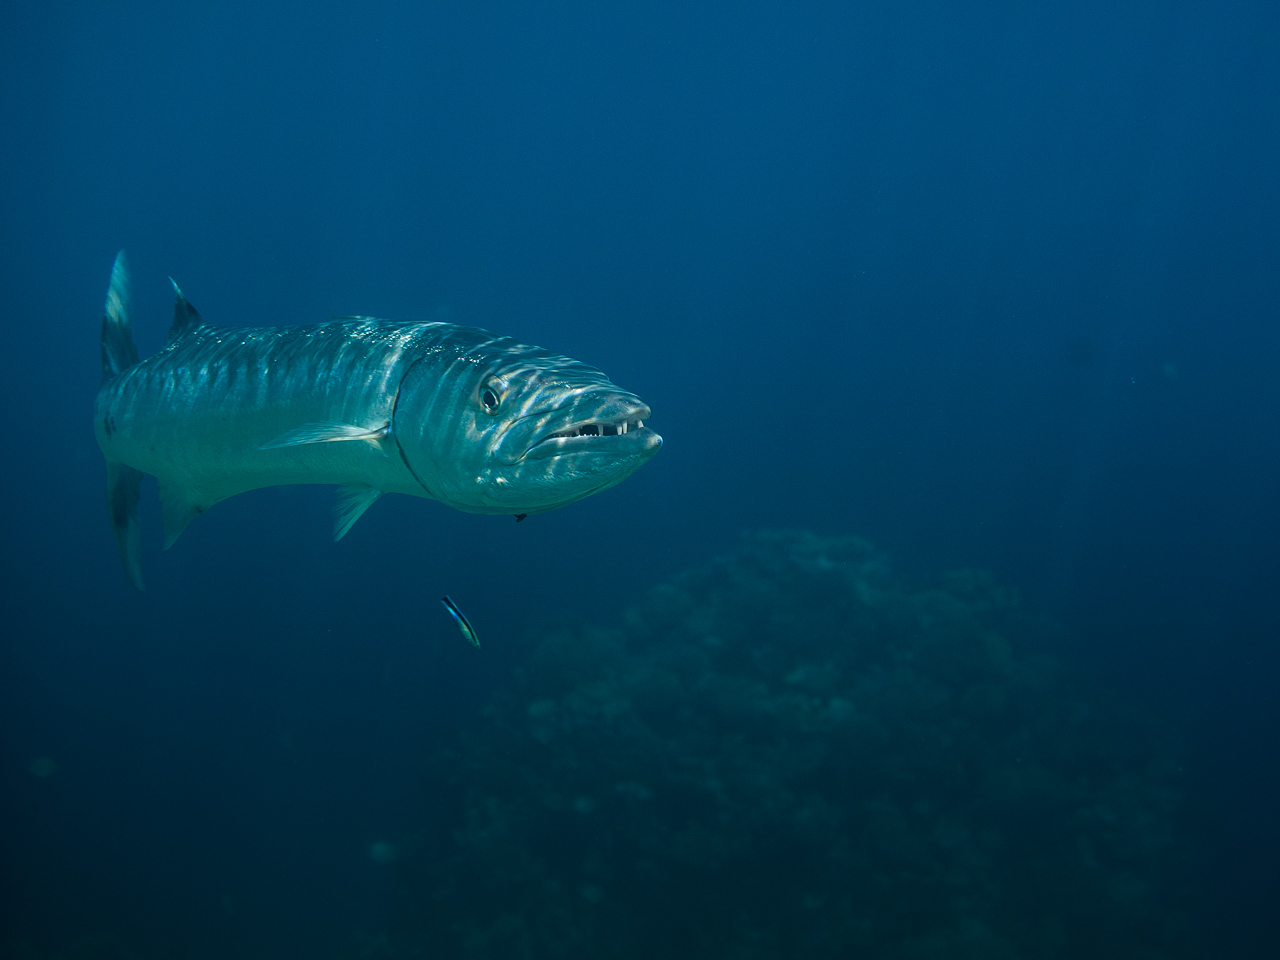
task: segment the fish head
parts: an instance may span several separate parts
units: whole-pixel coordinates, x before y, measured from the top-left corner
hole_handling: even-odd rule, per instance
[[[651,409],[635,395],[616,386],[601,371],[573,359],[470,328],[452,328],[451,344],[428,354],[407,373],[397,402],[394,431],[409,469],[432,497],[462,511],[493,514],[545,512],[607,489],[630,475],[661,449],[662,438],[647,425]]]

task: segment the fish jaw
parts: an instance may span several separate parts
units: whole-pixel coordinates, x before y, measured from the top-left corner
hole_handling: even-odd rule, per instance
[[[597,388],[574,393],[556,406],[522,416],[501,433],[494,446],[493,459],[499,463],[513,465],[526,461],[565,455],[589,454],[595,456],[625,458],[644,447],[644,433],[657,437],[643,422],[651,418],[651,409],[637,397],[609,385],[606,389]]]
[[[515,512],[532,513],[549,511],[610,488],[630,476],[662,448],[662,437],[648,427],[639,427],[621,435],[599,436],[587,434],[574,437],[552,437],[537,443],[519,463],[492,468],[485,480],[496,509],[487,512]]]
[[[525,454],[512,461],[487,454],[472,471],[459,470],[453,480],[436,476],[431,482],[434,497],[463,512],[494,514],[533,514],[553,510],[607,489],[626,479],[660,450],[663,440],[655,431],[632,420],[627,430],[607,435],[580,432],[599,420],[580,424],[563,420],[556,424],[561,430],[544,430],[536,434],[531,445],[522,445]],[[574,436],[557,435],[574,429]]]
[[[475,492],[483,502],[484,512],[515,513],[546,512],[614,486],[634,472],[661,449],[662,438],[644,422],[651,417],[650,408],[637,397],[610,384],[568,391],[557,406],[521,417],[505,429],[495,432],[486,467],[478,473]]]
[[[602,460],[627,460],[639,455],[652,456],[661,448],[662,437],[638,419],[617,424],[602,424],[598,422],[572,426],[565,431],[554,433],[537,442],[526,454],[522,460],[531,461],[562,457],[593,457]]]
[[[607,488],[626,478],[660,450],[662,438],[645,424],[651,409],[635,395],[616,386],[595,368],[533,348],[523,348],[511,364],[454,364],[449,372],[414,370],[402,388],[394,428],[407,462],[432,497],[465,512],[496,514],[541,513],[560,507]],[[500,403],[487,409],[484,401],[499,398]],[[448,417],[439,412],[444,402],[451,408]]]

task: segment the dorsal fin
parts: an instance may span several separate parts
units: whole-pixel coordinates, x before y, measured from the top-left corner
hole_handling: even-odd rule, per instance
[[[173,321],[168,334],[168,342],[172,342],[189,332],[198,328],[203,325],[203,320],[199,313],[184,296],[176,283],[170,277],[175,293],[175,304]]]

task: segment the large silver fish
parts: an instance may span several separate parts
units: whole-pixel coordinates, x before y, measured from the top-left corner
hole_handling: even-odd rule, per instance
[[[167,549],[196,514],[237,493],[274,485],[312,483],[340,485],[335,538],[340,538],[381,494],[394,492],[429,498],[466,512],[517,515],[548,511],[611,487],[631,474],[660,449],[663,440],[646,425],[650,408],[589,365],[479,329],[436,322],[401,322],[354,316],[308,326],[233,329],[206,324],[175,285],[175,315],[165,348],[140,363],[132,337],[124,254],[115,259],[102,328],[103,377],[94,416],[97,439],[107,461],[110,517],[127,577],[141,590],[138,502],[141,475],[152,474],[159,482]]]

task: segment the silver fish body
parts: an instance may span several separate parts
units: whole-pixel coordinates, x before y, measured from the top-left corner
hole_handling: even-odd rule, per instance
[[[532,514],[557,508],[619,483],[657,452],[662,439],[646,426],[650,408],[589,365],[476,328],[429,322],[401,322],[358,317],[305,326],[229,329],[206,324],[178,291],[170,340],[160,352],[138,363],[132,342],[123,259],[117,258],[103,324],[103,379],[94,414],[97,439],[108,463],[109,506],[126,573],[139,589],[137,486],[142,473],[154,475],[160,484],[167,544],[171,544],[194,516],[234,494],[280,484],[337,484],[341,489],[335,536],[340,537],[382,493],[403,493],[437,500],[462,511],[489,514]]]

